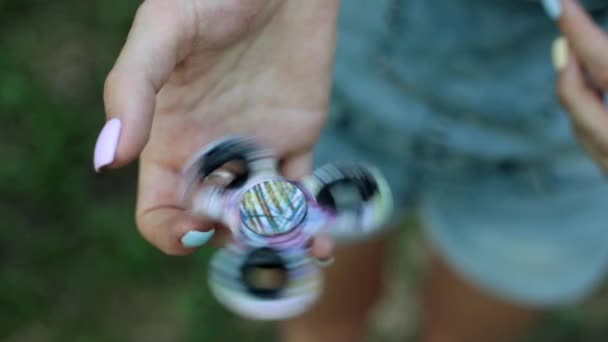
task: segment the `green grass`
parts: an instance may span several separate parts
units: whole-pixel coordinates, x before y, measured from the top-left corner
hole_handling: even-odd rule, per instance
[[[77,1],[48,2],[44,1],[0,2],[0,45],[10,47],[0,53],[0,182],[0,340],[26,341],[138,341],[252,340],[273,333],[267,325],[252,324],[236,319],[222,308],[210,297],[206,283],[207,262],[210,252],[203,251],[189,258],[171,258],[162,254],[141,239],[134,224],[136,165],[118,171],[97,175],[92,171],[92,153],[96,136],[104,121],[102,94],[103,81],[124,40],[138,2],[114,0],[89,2]]]

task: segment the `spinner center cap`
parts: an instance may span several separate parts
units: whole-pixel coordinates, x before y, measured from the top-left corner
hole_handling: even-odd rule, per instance
[[[305,217],[307,209],[307,202],[304,193],[296,186],[288,182],[277,180],[272,180],[259,183],[252,187],[245,193],[240,205],[240,213],[241,219],[245,226],[256,234],[268,237],[288,233],[299,225]]]

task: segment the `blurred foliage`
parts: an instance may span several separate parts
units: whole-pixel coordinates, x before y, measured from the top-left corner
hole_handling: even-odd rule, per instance
[[[96,137],[104,121],[102,90],[104,80],[125,38],[139,2],[122,0],[87,1],[58,1],[0,1],[0,46],[4,47],[0,56],[0,188],[0,341],[207,341],[256,340],[271,333],[269,326],[239,321],[220,307],[209,295],[206,285],[207,250],[188,258],[173,258],[164,256],[140,238],[134,224],[136,166],[97,175],[92,171],[92,153]]]
[[[248,341],[272,340],[273,326],[236,319],[210,297],[206,284],[207,261],[211,251],[204,250],[188,258],[172,258],[163,255],[140,238],[134,224],[136,166],[97,175],[92,170],[92,153],[96,136],[104,121],[102,98],[103,81],[122,45],[139,2],[122,0],[0,1],[0,153],[2,163],[0,173],[0,341]],[[585,310],[573,309],[552,315],[538,333],[538,341],[600,341],[608,307],[607,296],[599,296]]]

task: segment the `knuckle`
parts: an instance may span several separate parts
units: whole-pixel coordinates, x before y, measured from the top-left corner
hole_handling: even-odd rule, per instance
[[[146,221],[145,223],[144,215],[136,215],[136,225],[139,233],[145,241],[155,247],[164,254],[170,256],[183,256],[191,254],[194,251],[184,247],[179,240],[176,234],[168,233],[159,229],[159,227],[151,227]],[[169,231],[173,231],[172,227],[168,227]]]

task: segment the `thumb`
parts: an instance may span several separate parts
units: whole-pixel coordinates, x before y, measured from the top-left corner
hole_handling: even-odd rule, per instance
[[[144,2],[138,10],[126,43],[106,80],[104,90],[104,100],[107,121],[98,138],[94,153],[94,166],[96,171],[105,168],[115,168],[124,166],[137,158],[147,143],[152,123],[156,96],[172,72],[180,58],[180,46],[187,40],[188,32],[184,24],[189,22],[184,11],[179,8],[178,2],[152,0]],[[182,50],[181,55],[186,55]]]

